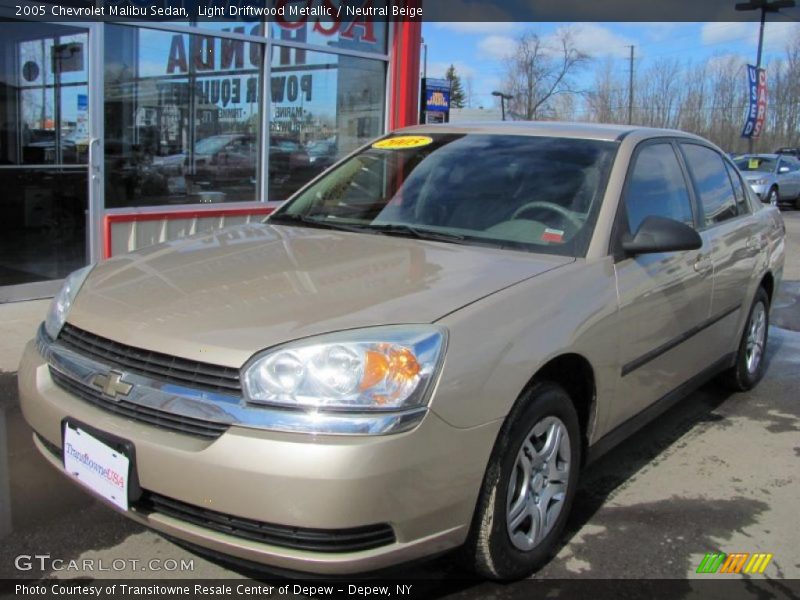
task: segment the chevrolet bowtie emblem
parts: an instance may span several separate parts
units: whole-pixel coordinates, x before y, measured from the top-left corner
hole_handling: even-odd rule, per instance
[[[111,370],[108,375],[99,374],[94,377],[92,384],[103,391],[103,394],[113,399],[120,395],[125,396],[130,393],[133,387],[132,385],[122,381],[123,374]]]

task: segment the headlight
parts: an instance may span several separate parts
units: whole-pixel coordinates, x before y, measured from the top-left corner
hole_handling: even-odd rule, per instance
[[[288,344],[258,355],[244,367],[242,381],[246,399],[249,403],[291,408],[301,408],[328,411],[366,412],[371,411],[400,411],[424,406],[441,364],[446,343],[446,334],[443,329],[431,326],[392,326],[349,331],[322,336]]]
[[[758,186],[765,185],[768,183],[767,179],[755,179],[748,182],[752,185]]]
[[[89,265],[70,274],[65,280],[61,288],[52,301],[45,322],[45,330],[50,338],[54,340],[57,338],[65,322],[72,304],[77,294],[94,265]]]

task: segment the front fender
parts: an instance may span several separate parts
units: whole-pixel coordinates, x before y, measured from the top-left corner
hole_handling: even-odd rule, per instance
[[[617,298],[612,259],[607,257],[593,262],[580,260],[520,283],[461,309],[440,320],[450,331],[448,351],[439,384],[432,400],[431,409],[453,426],[466,428],[505,418],[522,391],[540,368],[552,359],[563,354],[577,354],[587,359],[594,371],[596,394],[596,414],[590,415],[590,422],[598,425],[590,435],[590,441],[601,435],[609,401],[613,397],[618,371],[619,344],[616,330]]]

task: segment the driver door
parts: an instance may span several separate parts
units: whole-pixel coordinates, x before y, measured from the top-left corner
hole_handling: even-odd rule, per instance
[[[615,405],[611,410],[609,426],[613,428],[649,406],[702,370],[704,366],[704,336],[696,331],[709,317],[712,293],[713,271],[709,241],[705,236],[700,250],[647,254],[631,257],[616,253],[615,271],[619,304],[618,319],[620,371]],[[641,144],[635,152],[629,170],[618,217],[618,242],[624,235],[635,233],[644,218],[653,215],[667,217],[696,227],[694,198],[686,172],[672,142],[661,139]]]

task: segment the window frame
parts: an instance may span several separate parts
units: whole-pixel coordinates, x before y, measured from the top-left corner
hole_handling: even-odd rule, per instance
[[[749,186],[743,178],[733,162],[729,157],[722,155],[723,161],[725,163],[729,178],[735,176],[741,187],[745,198],[746,212],[742,213],[739,209],[739,204],[737,199],[737,217],[746,214],[752,214],[753,210],[749,195]],[[732,185],[736,185],[734,181],[731,181]],[[736,196],[736,192],[734,188],[734,197]]]
[[[700,215],[699,211],[698,198],[685,162],[683,154],[678,147],[679,138],[671,136],[654,137],[638,142],[632,152],[627,167],[624,182],[619,197],[611,233],[611,238],[609,246],[609,253],[614,259],[615,264],[631,257],[622,249],[622,244],[627,236],[632,236],[634,232],[630,231],[627,207],[625,200],[631,185],[632,175],[640,154],[647,147],[658,144],[671,146],[677,162],[689,196],[689,203],[693,218],[692,227],[699,232],[698,228]]]
[[[259,69],[261,105],[260,109],[256,191],[252,200],[227,202],[222,205],[226,208],[265,207],[275,209],[281,206],[286,199],[272,199],[269,195],[269,179],[270,117],[272,113],[271,81],[272,75],[271,55],[275,46],[368,59],[381,63],[384,74],[383,118],[380,136],[389,132],[392,98],[391,52],[394,47],[395,31],[391,19],[387,21],[385,52],[364,52],[356,50],[281,39],[270,34],[271,19],[263,19],[259,21],[262,28],[260,35],[205,28],[194,23],[189,24],[158,21],[126,21],[114,20],[98,23],[94,35],[99,45],[99,55],[104,57],[105,43],[105,24],[120,25],[141,29],[159,30],[171,33],[207,36],[260,44],[262,48],[262,63]],[[151,212],[183,210],[195,210],[206,205],[195,203],[144,205],[135,205],[120,207],[108,207],[103,189],[99,192],[98,217],[101,221],[105,215],[128,214],[132,212]],[[94,59],[101,96],[105,101],[104,78],[104,64],[102,60]],[[105,161],[103,143],[95,151],[102,166]],[[100,133],[99,138],[104,139],[103,130],[105,124],[101,109],[100,118],[103,127],[97,128]],[[239,23],[231,21],[231,27]],[[358,147],[352,154],[362,150]]]

